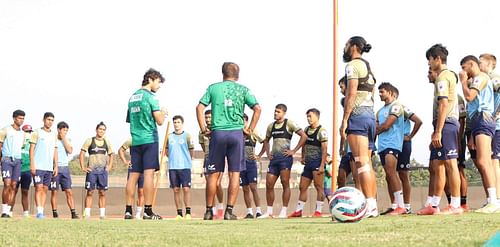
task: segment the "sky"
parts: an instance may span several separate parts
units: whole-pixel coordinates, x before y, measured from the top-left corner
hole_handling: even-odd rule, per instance
[[[0,0],[0,126],[12,124],[12,111],[20,108],[27,113],[25,123],[41,128],[43,112],[50,111],[55,114],[55,122],[66,121],[70,127],[69,133],[77,154],[85,139],[95,135],[95,127],[102,120],[108,127],[106,134],[115,150],[129,137],[129,126],[125,121],[128,98],[140,87],[144,72],[151,67],[162,72],[166,80],[157,94],[161,105],[168,108],[170,116],[181,115],[185,118],[185,130],[196,137],[198,130],[195,113],[195,107],[208,86],[222,79],[221,66],[226,60],[240,64],[240,83],[249,87],[256,96],[263,110],[257,131],[264,135],[267,125],[273,121],[274,105],[284,102],[288,107],[287,117],[305,128],[307,124],[305,112],[313,106],[321,111],[321,124],[329,130],[331,140],[333,128],[333,54],[333,1],[265,0],[245,1],[241,0],[131,1],[110,0],[106,1],[21,0],[15,1]],[[401,102],[409,107],[425,122],[414,140],[413,157],[422,163],[427,163],[428,154],[427,148],[432,130],[431,120],[433,87],[427,83],[427,65],[425,51],[434,43],[443,43],[451,51],[448,60],[450,68],[458,72],[460,59],[468,54],[478,55],[485,52],[500,54],[496,35],[491,26],[496,20],[496,2],[480,0],[467,4],[463,1],[400,1],[340,0],[338,21],[338,70],[341,77],[345,66],[341,59],[343,46],[350,36],[362,35],[374,48],[363,57],[369,60],[378,82],[389,81],[399,88]],[[158,128],[162,141],[166,125]],[[382,106],[377,94],[376,110]]]

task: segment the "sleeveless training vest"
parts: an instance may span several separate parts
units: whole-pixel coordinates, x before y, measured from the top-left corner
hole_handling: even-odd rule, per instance
[[[305,128],[305,132],[307,136],[306,145],[310,145],[314,146],[321,147],[321,143],[317,137],[318,134],[321,128],[321,125],[319,125],[312,135],[310,135],[308,134],[309,126]]]
[[[367,68],[368,74],[367,72],[367,76],[358,79],[358,85],[357,90],[359,91],[363,91],[372,92],[373,89],[375,84],[376,84],[376,80],[372,72],[368,61],[367,61],[362,58],[356,58],[354,59],[358,59],[364,62]],[[372,79],[373,77],[374,83],[373,85],[371,84],[366,83],[369,79],[371,75]]]
[[[251,136],[249,137],[245,137],[245,146],[254,147],[256,146],[256,142],[253,140]]]
[[[293,135],[287,131],[287,123],[288,119],[285,119],[283,123],[283,125],[280,129],[276,129],[275,124],[276,126],[276,122],[274,122],[272,127],[271,134],[273,138],[274,139],[278,138],[282,138],[291,140]]]
[[[88,149],[88,150],[89,155],[95,155],[100,154],[105,155],[107,152],[108,147],[105,139],[103,139],[104,143],[102,146],[97,146],[97,144],[95,142],[95,137],[92,137],[92,141]]]

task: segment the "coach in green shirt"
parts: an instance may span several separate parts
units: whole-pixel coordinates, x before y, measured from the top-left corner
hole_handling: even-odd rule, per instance
[[[237,83],[239,76],[239,66],[231,62],[225,62],[222,67],[223,81],[210,85],[206,92],[200,100],[196,110],[198,123],[202,133],[211,136],[209,147],[210,152],[208,157],[209,161],[207,165],[206,207],[207,207],[204,217],[205,220],[213,220],[213,215],[212,210],[214,197],[218,178],[224,173],[225,161],[227,157],[229,174],[229,181],[227,205],[224,215],[224,220],[236,220],[237,218],[233,213],[233,206],[236,200],[239,189],[239,179],[240,171],[245,170],[244,155],[244,143],[243,132],[244,122],[243,118],[245,105],[247,105],[253,110],[253,114],[249,129],[252,132],[255,127],[260,116],[261,109],[255,97],[247,87]],[[212,115],[210,131],[205,124],[204,109],[211,104]]]

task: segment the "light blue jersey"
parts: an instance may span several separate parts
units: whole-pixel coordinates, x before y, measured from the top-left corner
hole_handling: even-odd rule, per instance
[[[58,166],[68,166],[69,162],[69,154],[67,153],[62,140],[57,140],[58,161]]]
[[[489,76],[481,72],[480,74],[474,77],[469,87],[472,90],[476,90],[479,92],[475,98],[467,105],[467,112],[470,119],[479,112],[490,113],[488,114],[493,115],[494,111],[494,102],[493,85],[490,81]]]
[[[21,129],[17,130],[12,127],[11,125],[5,127],[0,130],[0,142],[3,143],[2,148],[2,157],[8,157],[18,159],[22,159],[22,149],[24,141],[24,133]]]
[[[386,122],[389,116],[392,115],[396,117],[397,119],[389,129],[383,132],[378,135],[378,150],[381,152],[389,148],[401,151],[402,149],[404,137],[404,113],[403,106],[399,102],[395,101],[390,104],[384,106],[378,111],[377,116],[378,125],[381,125]]]
[[[500,130],[500,116],[499,112],[500,100],[500,77],[499,75],[494,73],[490,73],[489,75],[493,87],[494,93],[494,110],[496,117],[496,130]]]
[[[189,150],[194,148],[193,142],[191,136],[185,132],[180,133],[182,134],[171,133],[169,134],[168,143],[168,154],[169,162],[168,162],[170,170],[179,169],[192,169],[192,163],[191,156]]]
[[[54,160],[54,156],[56,151],[57,146],[56,142],[57,138],[56,134],[52,131],[48,132],[41,128],[35,130],[32,135],[31,144],[35,144],[34,156],[35,166],[36,170],[53,171]]]

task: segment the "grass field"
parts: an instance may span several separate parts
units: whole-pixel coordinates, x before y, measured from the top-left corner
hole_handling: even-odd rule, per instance
[[[469,213],[462,216],[420,216],[392,217],[388,216],[364,220],[358,223],[334,223],[328,218],[315,219],[311,218],[287,219],[220,221],[205,222],[201,220],[181,221],[168,220],[158,221],[142,221],[136,220],[126,221],[119,219],[89,220],[49,219],[42,220],[17,218],[1,220],[0,246],[147,246],[295,246],[480,246],[500,230],[500,214],[489,215]]]

